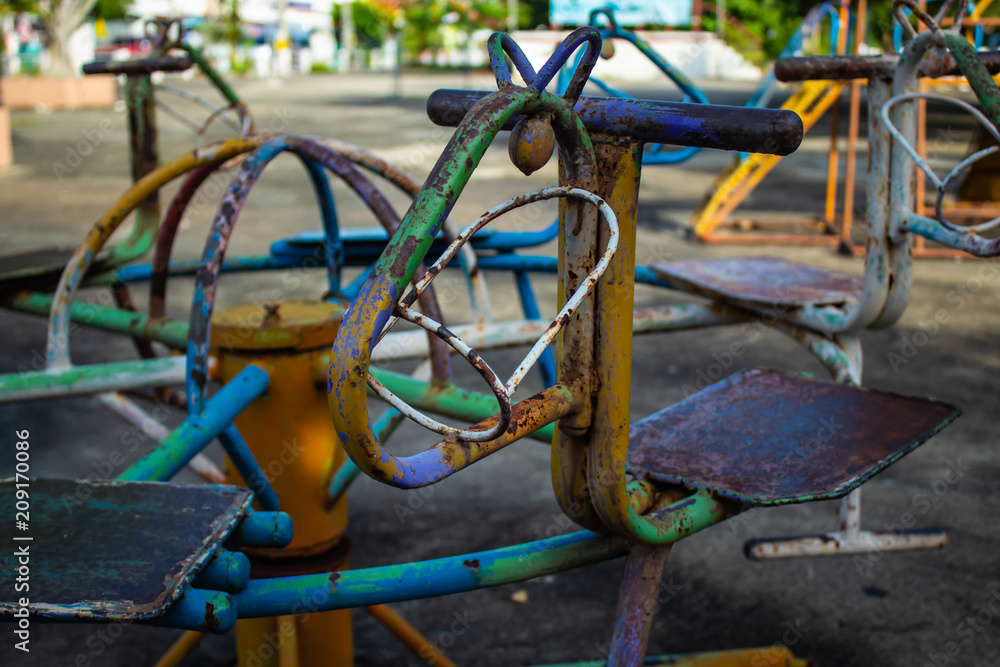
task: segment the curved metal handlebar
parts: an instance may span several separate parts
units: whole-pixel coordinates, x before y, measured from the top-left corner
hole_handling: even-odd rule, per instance
[[[789,155],[797,149],[803,137],[803,125],[800,117],[792,111],[717,105],[704,105],[645,100],[633,100],[584,96],[577,101],[575,109],[588,131],[629,138],[650,143],[700,147],[743,152]],[[427,113],[433,123],[444,126],[457,126],[488,93],[478,91],[438,90],[427,101]],[[504,123],[501,129],[510,131],[521,118],[516,116]]]
[[[951,231],[963,234],[974,234],[994,228],[1000,223],[1000,216],[974,226],[958,226],[946,219],[943,212],[943,199],[952,180],[980,159],[1000,151],[1000,146],[990,146],[964,158],[941,180],[892,121],[891,115],[896,105],[902,102],[926,99],[958,106],[975,117],[996,140],[1000,143],[1000,132],[979,109],[962,100],[934,93],[920,92],[912,92],[893,96],[882,106],[881,117],[891,135],[908,154],[931,181],[936,188],[935,211],[938,222]]]
[[[129,214],[139,206],[149,195],[176,178],[198,167],[219,165],[236,156],[254,149],[259,145],[260,140],[254,136],[223,141],[183,154],[159,167],[142,178],[129,189],[116,206],[109,210],[93,227],[67,263],[53,296],[53,305],[49,317],[46,348],[47,368],[70,367],[69,343],[70,305],[79,286],[95,258],[114,232]]]
[[[599,197],[582,189],[566,187],[554,187],[511,199],[489,210],[462,232],[398,305],[397,314],[391,317],[383,329],[380,340],[401,317],[442,338],[471,364],[489,384],[499,404],[499,419],[486,429],[459,429],[445,425],[417,411],[397,397],[369,373],[367,381],[377,395],[410,419],[434,432],[466,442],[485,442],[500,436],[509,426],[512,412],[511,399],[521,381],[562,329],[564,325],[594,287],[607,268],[617,248],[619,235],[616,216],[608,205]],[[507,212],[526,205],[554,198],[571,198],[589,202],[597,207],[609,228],[608,242],[602,257],[543,333],[506,382],[502,382],[499,377],[478,353],[440,324],[410,308],[422,292],[474,234],[491,222]]]
[[[600,34],[592,28],[579,28],[568,35],[556,49],[540,70],[536,73],[524,53],[508,34],[495,33],[488,39],[487,46],[492,69],[499,89],[503,90],[513,84],[510,71],[504,56],[509,56],[528,88],[541,93],[568,60],[576,49],[585,44],[586,48],[582,58],[578,62],[563,98],[574,102],[578,99],[594,66],[599,58],[602,42]]]
[[[141,59],[116,61],[100,61],[83,64],[82,70],[85,75],[115,74],[134,75],[151,74],[155,72],[181,72],[190,69],[195,63],[188,57],[159,56]]]
[[[453,136],[376,265],[343,318],[332,349],[329,383],[330,408],[336,430],[347,452],[362,471],[379,481],[407,489],[434,483],[559,418],[582,410],[584,394],[558,384],[512,407],[509,425],[499,437],[485,442],[457,442],[450,438],[419,454],[405,458],[395,457],[384,450],[370,427],[367,408],[367,381],[372,349],[395,310],[405,287],[409,284],[447,216],[497,133],[516,115],[550,118],[566,173],[565,183],[591,192],[596,188],[594,147],[580,119],[573,111],[571,102],[535,88],[507,84],[475,106]],[[565,203],[570,226],[596,223],[596,211],[584,202]],[[577,45],[598,35],[592,28],[581,28],[571,34],[563,44]],[[490,429],[500,415],[472,427],[475,432]],[[495,61],[503,60],[495,48],[505,41],[499,36],[492,38]],[[496,65],[502,82],[507,80],[506,63]],[[540,71],[554,73],[559,68],[547,65]],[[531,70],[525,70],[531,80]]]
[[[945,187],[963,169],[997,149],[986,149],[966,158],[942,180],[930,168],[914,149],[911,140],[915,134],[913,114],[899,107],[899,103],[923,98],[940,99],[968,110],[1000,141],[1000,92],[972,45],[959,32],[937,28],[937,22],[954,2],[946,2],[930,25],[930,29],[914,37],[907,46],[893,81],[893,97],[886,101],[881,110],[881,116],[888,130],[896,140],[892,161],[895,177],[903,180],[900,187],[892,188],[892,233],[896,237],[912,232],[977,256],[994,256],[1000,253],[1000,240],[983,238],[976,233],[1000,225],[1000,218],[972,227],[958,227],[943,217],[942,202]],[[982,107],[983,113],[961,101],[913,91],[918,73],[918,62],[936,51],[949,53],[975,93]],[[911,209],[910,178],[912,163],[924,172],[938,189],[936,208],[937,219],[933,220],[917,214]],[[903,6],[902,0],[896,0],[895,7]]]

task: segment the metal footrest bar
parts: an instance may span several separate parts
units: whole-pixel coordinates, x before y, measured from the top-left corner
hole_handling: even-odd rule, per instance
[[[945,531],[931,529],[896,533],[862,531],[855,534],[844,531],[807,536],[753,539],[745,543],[744,552],[747,558],[753,560],[766,560],[801,557],[880,554],[886,551],[895,551],[942,548],[950,542]]]
[[[744,545],[744,553],[748,559],[754,560],[843,555],[866,555],[867,561],[855,562],[863,575],[867,566],[877,562],[883,552],[909,550],[942,548],[950,542],[945,531],[936,529],[905,531],[881,532],[862,531],[860,527],[861,507],[861,489],[856,489],[841,500],[839,508],[839,529],[835,532],[805,536],[750,539]]]

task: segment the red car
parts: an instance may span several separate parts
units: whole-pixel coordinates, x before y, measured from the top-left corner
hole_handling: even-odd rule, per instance
[[[136,38],[122,37],[97,46],[95,50],[95,60],[123,60],[139,58],[149,55],[152,51],[152,42],[146,38]]]

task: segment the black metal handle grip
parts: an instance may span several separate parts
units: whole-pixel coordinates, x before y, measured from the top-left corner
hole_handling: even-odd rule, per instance
[[[781,82],[796,82],[810,80],[844,80],[865,79],[873,77],[891,78],[899,62],[899,57],[888,55],[868,56],[833,55],[781,58],[776,61],[774,68],[775,77]],[[922,60],[919,70],[920,76],[934,78],[949,75],[960,75],[961,73],[955,60],[951,55],[938,52],[928,52]],[[978,56],[991,75],[1000,73],[1000,51],[980,52]]]
[[[98,61],[85,64],[82,69],[85,75],[109,74],[124,74],[128,75],[149,74],[156,72],[176,72],[185,71],[193,66],[193,61],[186,57],[161,56],[152,58],[116,61]]]
[[[632,138],[642,142],[780,155],[788,155],[797,149],[803,137],[803,126],[800,117],[792,111],[716,105],[595,97],[581,97],[575,107],[589,132]],[[427,114],[436,125],[456,127],[475,103],[490,93],[481,91],[438,90],[428,98]],[[509,131],[519,119],[515,118],[503,128]]]

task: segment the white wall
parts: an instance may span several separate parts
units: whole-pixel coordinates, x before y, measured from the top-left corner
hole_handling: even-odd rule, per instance
[[[714,33],[681,31],[641,32],[637,33],[671,64],[693,79],[759,80],[763,77],[760,69],[748,63],[736,52],[718,39]],[[601,59],[595,67],[594,75],[600,78],[625,81],[652,82],[663,80],[664,76],[657,67],[632,45],[622,40],[614,40],[615,54],[610,60]],[[568,33],[563,31],[520,31],[512,35],[536,69],[542,65]]]

